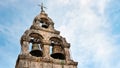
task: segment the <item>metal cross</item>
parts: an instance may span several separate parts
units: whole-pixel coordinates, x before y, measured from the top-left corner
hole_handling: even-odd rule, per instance
[[[43,6],[43,4],[42,2],[40,6],[40,3],[38,6],[42,7],[41,8],[41,12],[44,12],[44,8],[47,8]]]

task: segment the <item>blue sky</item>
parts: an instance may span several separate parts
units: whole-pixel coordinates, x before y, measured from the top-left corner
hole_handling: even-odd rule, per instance
[[[120,0],[43,0],[44,3],[47,8],[45,13],[48,13],[49,17],[51,17],[55,24],[55,28],[60,31],[62,36],[66,37],[67,41],[72,44],[71,45],[71,53],[72,59],[79,62],[78,67],[79,68],[120,68],[120,52],[119,54],[120,46]],[[20,38],[26,29],[30,29],[29,28],[33,21],[34,17],[40,13],[40,7],[37,5],[41,3],[41,0],[0,0],[0,68],[14,68],[18,54],[20,54],[20,48],[21,50],[20,42]]]

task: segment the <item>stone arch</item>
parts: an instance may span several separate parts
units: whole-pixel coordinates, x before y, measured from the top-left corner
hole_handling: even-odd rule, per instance
[[[29,46],[31,44],[32,47],[30,53],[32,56],[41,57],[42,57],[43,53],[42,52],[42,42],[43,38],[40,34],[36,33],[30,33],[29,36],[30,40],[29,41]]]
[[[56,37],[52,37],[48,40],[52,41],[50,42],[53,43],[61,45],[62,44],[62,40],[60,38]]]
[[[39,21],[41,25],[41,27],[45,28],[49,28],[50,23],[49,23],[48,19],[44,18],[40,18],[40,21]]]
[[[40,17],[38,16],[34,19],[33,24],[39,27],[45,28],[49,28],[50,23],[48,19],[49,18],[44,17]]]
[[[56,37],[51,37],[50,39],[52,48],[52,52],[51,57],[55,59],[59,59],[64,60],[65,59],[65,55],[64,48],[62,45],[62,40],[60,38]]]
[[[43,36],[38,33],[30,33],[29,36],[31,38],[36,38],[40,39],[40,44],[44,38],[43,37]],[[31,40],[30,39],[30,41],[31,41]]]
[[[29,53],[30,49],[30,43],[32,46],[33,39],[37,39],[34,41],[37,41],[37,45],[38,43],[41,48],[42,51],[42,45],[43,39],[44,39],[42,35],[41,35],[36,31],[27,30],[26,32],[25,30],[25,32],[21,38],[20,42],[21,44],[21,52],[22,54],[27,53]],[[41,45],[40,46],[40,44],[41,44]]]

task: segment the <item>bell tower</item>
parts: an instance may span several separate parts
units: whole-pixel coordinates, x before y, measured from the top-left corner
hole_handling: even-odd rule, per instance
[[[21,44],[21,52],[18,56],[18,59],[17,59],[15,68],[77,68],[77,65],[78,63],[72,60],[70,56],[69,47],[70,49],[70,43],[67,42],[65,38],[60,35],[60,32],[54,29],[54,23],[51,18],[49,18],[47,13],[45,13],[44,9],[43,11],[44,7],[45,6],[41,5],[41,10],[40,14],[39,14],[34,18],[33,23],[29,29],[25,31],[21,38],[20,42]]]

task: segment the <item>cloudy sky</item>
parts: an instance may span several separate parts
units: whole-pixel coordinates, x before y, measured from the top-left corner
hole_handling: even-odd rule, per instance
[[[46,12],[49,16],[53,20],[55,24],[55,28],[60,31],[62,36],[66,37],[67,41],[72,44],[70,49],[72,58],[73,59],[79,62],[78,67],[79,68],[120,68],[120,18],[120,0],[43,0],[44,5],[47,7]],[[40,13],[40,7],[37,5],[41,3],[41,0],[0,0],[0,68],[14,68],[18,54],[20,53],[20,38],[26,29],[30,29],[29,28],[33,21],[34,17]]]

